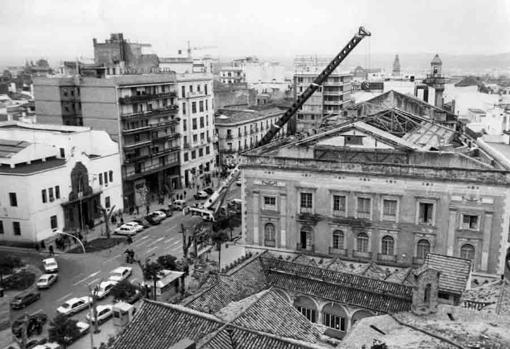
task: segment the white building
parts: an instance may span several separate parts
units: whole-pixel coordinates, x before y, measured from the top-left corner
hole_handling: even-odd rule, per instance
[[[0,123],[0,211],[0,241],[16,244],[30,244],[53,237],[56,231],[75,231],[98,223],[101,217],[99,205],[109,210],[123,209],[121,167],[118,144],[112,140],[106,131],[98,131],[85,127],[33,124],[10,122]]]
[[[213,144],[214,129],[213,88],[213,78],[211,74],[199,73],[192,74],[177,74],[177,84],[179,112],[179,117],[181,121],[181,163],[180,170],[181,182],[183,186],[189,188],[202,187],[208,183],[215,166],[215,150]]]

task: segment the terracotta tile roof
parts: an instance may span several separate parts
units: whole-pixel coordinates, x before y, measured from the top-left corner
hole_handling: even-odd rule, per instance
[[[439,284],[439,290],[448,292],[461,295],[465,291],[467,282],[471,271],[471,261],[467,259],[430,253],[426,257],[424,264],[426,266],[440,271]]]
[[[324,269],[311,266],[298,264],[270,258],[261,257],[267,281],[270,285],[295,292],[299,292],[313,296],[323,298],[337,302],[358,306],[380,312],[390,313],[409,310],[412,302],[412,287],[347,273]]]
[[[200,293],[195,297],[188,300],[182,305],[201,311],[208,313],[215,313],[229,304],[229,303],[243,299],[266,288],[265,278],[258,256],[246,265],[231,275],[220,275],[218,281],[211,287]]]
[[[137,312],[133,320],[113,344],[112,349],[167,349],[181,340],[187,338],[195,341],[200,339],[223,326],[223,322],[211,315],[200,313],[184,307],[146,300],[144,300],[140,308]]]

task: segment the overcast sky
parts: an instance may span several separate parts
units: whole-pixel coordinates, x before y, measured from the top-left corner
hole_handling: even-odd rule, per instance
[[[122,32],[129,40],[152,43],[154,52],[162,56],[174,55],[179,48],[185,49],[187,39],[195,46],[215,45],[217,49],[199,51],[200,53],[227,56],[255,55],[276,57],[281,56],[291,57],[297,54],[333,54],[346,43],[360,24],[372,32],[372,38],[363,43],[358,53],[417,53],[486,54],[510,52],[510,0],[271,0],[236,1],[232,0],[120,0],[0,0],[0,59],[5,62],[14,59],[45,57],[51,60],[68,59],[79,56],[93,57],[92,38],[103,41],[113,32]]]

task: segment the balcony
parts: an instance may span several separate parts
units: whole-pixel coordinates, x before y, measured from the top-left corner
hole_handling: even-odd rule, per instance
[[[386,255],[381,253],[377,253],[377,260],[380,261],[391,262],[396,263],[397,261],[397,256],[395,255]]]
[[[353,250],[353,256],[354,258],[363,259],[367,260],[372,259],[372,252],[362,252]]]
[[[325,105],[337,105],[339,106],[345,103],[347,101],[339,100],[324,100],[323,103]]]
[[[125,149],[133,149],[145,146],[150,144],[151,142],[151,140],[143,140],[135,143],[129,144],[124,144],[123,147]]]
[[[169,163],[165,164],[155,164],[150,166],[144,167],[145,168],[139,170],[133,169],[125,172],[126,179],[131,180],[135,180],[137,179],[153,173],[156,173],[165,169],[178,165],[178,156],[175,160]]]
[[[348,255],[348,250],[346,249],[341,249],[337,248],[329,247],[329,254],[332,255],[347,257]]]
[[[205,97],[206,96],[205,91],[195,91],[191,92],[186,92],[185,95],[186,98],[203,97]]]
[[[422,265],[424,262],[424,258],[418,257],[413,257],[412,259],[412,263],[415,265]]]
[[[126,104],[143,101],[158,99],[169,98],[175,98],[177,93],[173,92],[163,92],[165,93],[145,94],[136,95],[121,97],[119,99],[119,103],[122,104]]]
[[[133,119],[143,117],[147,117],[158,116],[162,114],[168,113],[173,115],[177,113],[178,109],[179,109],[177,105],[172,105],[166,107],[152,110],[148,111],[143,111],[127,114],[123,114],[121,115],[122,119],[128,119],[126,120]]]
[[[166,134],[168,133],[159,133],[156,135],[151,135],[151,139],[153,142],[158,141],[174,140],[179,138],[180,136],[180,134],[176,133]]]
[[[190,143],[186,142],[184,143],[183,144],[183,148],[185,149],[189,149],[190,147]]]
[[[162,149],[157,151],[158,152],[153,152],[152,155],[153,157],[162,155],[166,154],[180,150],[180,147],[176,146],[177,147],[171,147]]]
[[[126,154],[125,162],[128,163],[135,163],[135,162],[144,160],[149,158],[151,156],[147,154],[141,155],[132,155]]]
[[[167,127],[172,126],[174,126],[178,124],[180,120],[179,118],[174,118],[174,119],[162,122],[157,123],[155,124],[151,124],[152,129],[158,129]]]
[[[152,125],[147,125],[149,126],[145,126],[131,129],[123,129],[122,132],[125,135],[129,134],[133,134],[150,130],[151,126]]]
[[[307,253],[314,253],[315,251],[315,245],[313,244],[309,245],[305,248],[304,249],[300,243],[297,243],[296,246],[296,250],[302,252]]]
[[[343,89],[339,89],[337,90],[323,90],[322,94],[325,96],[338,96],[343,94]]]

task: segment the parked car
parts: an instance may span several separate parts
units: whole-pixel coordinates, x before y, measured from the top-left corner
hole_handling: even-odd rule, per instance
[[[58,272],[58,266],[57,262],[55,258],[48,258],[42,260],[45,272],[48,273],[54,273]]]
[[[138,223],[140,225],[145,229],[151,226],[151,224],[144,218],[140,218],[138,219],[134,219],[132,222]]]
[[[38,339],[33,339],[27,342],[25,346],[26,349],[33,349],[47,342],[47,339],[45,338],[40,338]]]
[[[138,300],[142,298],[142,291],[137,289],[134,294],[133,294],[125,300],[127,303],[132,304],[136,303]]]
[[[208,195],[212,195],[214,192],[214,190],[212,188],[208,187],[209,188],[205,188],[202,190],[208,194]]]
[[[130,276],[132,272],[132,268],[128,267],[119,267],[115,269],[110,273],[110,275],[109,280],[115,283],[117,283],[128,278]]]
[[[112,288],[115,286],[116,282],[108,280],[106,281],[104,281],[99,284],[97,289],[96,296],[98,299],[102,299],[109,295],[109,292],[110,294]]]
[[[52,342],[50,343],[46,343],[37,345],[32,349],[61,349],[61,347],[58,343]]]
[[[150,223],[154,225],[159,224],[160,224],[163,219],[167,217],[165,216],[164,218],[164,213],[156,211],[150,213],[144,218]]]
[[[58,274],[43,274],[38,280],[36,284],[37,288],[40,289],[47,289],[51,287],[57,280],[58,278]]]
[[[78,321],[76,324],[79,330],[79,332],[77,336],[73,337],[68,336],[64,337],[65,345],[69,345],[73,343],[80,338],[89,332],[90,326],[88,323],[82,321]]]
[[[26,322],[28,321],[27,326],[27,337],[31,337],[32,335],[37,334],[38,335],[42,333],[43,327],[46,322],[47,322],[48,318],[46,314],[42,313],[35,313],[37,314],[29,315],[26,319],[25,315],[21,316],[14,320],[11,326],[11,330],[14,336],[18,338],[22,338],[22,332]]]
[[[184,200],[175,200],[171,205],[172,209],[177,210],[183,210],[186,205],[186,201]]]
[[[113,314],[113,306],[111,305],[98,305],[96,308],[97,315],[96,317],[98,324],[102,323],[110,318]],[[91,314],[87,314],[86,318],[89,322],[90,323],[92,319],[93,318],[89,315]]]
[[[41,294],[39,292],[35,291],[31,291],[16,295],[12,300],[11,299],[10,305],[12,309],[21,309],[35,302],[41,298]]]
[[[137,232],[135,227],[134,226],[130,226],[123,224],[125,225],[123,225],[119,227],[114,230],[114,234],[118,235],[127,236],[132,236],[136,235]]]
[[[169,208],[168,208],[162,207],[164,208],[160,208],[156,211],[159,212],[161,212],[165,214],[166,217],[171,217],[173,214],[172,210]]]
[[[78,298],[73,298],[67,301],[57,308],[57,312],[63,315],[69,316],[79,312],[87,308],[90,302],[91,302],[91,298],[87,296],[82,297]]]
[[[198,191],[195,195],[194,193],[194,198],[197,200],[202,200],[207,199],[209,195],[205,191],[201,190],[202,191]]]
[[[135,221],[131,221],[126,223],[125,223],[121,226],[126,226],[135,228],[136,233],[138,233],[144,230],[144,226],[141,224]]]
[[[160,210],[156,210],[149,214],[152,214],[153,216],[157,216],[156,215],[162,219],[163,220],[167,218],[167,216],[165,212]]]

